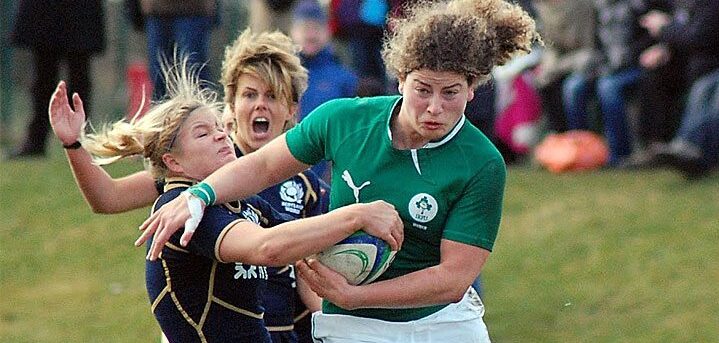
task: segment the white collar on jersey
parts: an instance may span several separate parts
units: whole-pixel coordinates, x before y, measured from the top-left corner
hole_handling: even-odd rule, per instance
[[[420,149],[429,149],[438,147],[443,145],[455,137],[464,125],[466,118],[463,114],[454,127],[444,138],[439,141],[435,142],[429,142],[424,145]],[[420,176],[421,172],[417,152],[418,149],[411,149],[410,151],[415,168]],[[400,97],[391,109],[389,118],[387,122],[387,130],[389,139],[391,145],[392,139],[391,125],[390,125],[392,114],[397,105],[401,99]]]

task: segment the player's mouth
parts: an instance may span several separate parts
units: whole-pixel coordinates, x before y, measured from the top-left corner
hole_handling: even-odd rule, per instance
[[[433,131],[441,129],[444,125],[442,123],[436,122],[424,122],[420,125],[424,128],[428,130],[432,130]]]
[[[219,149],[218,154],[221,155],[230,154],[234,154],[234,150],[230,147],[228,146],[226,146]]]
[[[265,117],[257,117],[251,122],[252,132],[255,136],[260,137],[266,136],[269,132],[270,124],[270,122],[269,118]]]

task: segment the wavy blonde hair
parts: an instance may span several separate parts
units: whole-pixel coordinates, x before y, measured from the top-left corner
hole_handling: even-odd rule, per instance
[[[154,104],[143,116],[138,119],[139,110],[130,121],[124,119],[111,124],[105,124],[99,132],[89,133],[83,133],[81,140],[83,145],[93,156],[96,163],[101,164],[108,164],[123,158],[140,155],[145,158],[153,175],[158,178],[166,176],[168,170],[161,157],[166,153],[172,151],[178,151],[175,141],[183,124],[193,111],[200,108],[209,108],[218,113],[222,105],[217,102],[217,94],[208,88],[202,87],[199,79],[198,68],[187,66],[187,58],[175,56],[173,60],[178,62],[171,66],[167,61],[164,61],[162,70],[166,83],[167,96],[162,100]]]
[[[288,108],[298,103],[302,95],[307,90],[308,71],[301,65],[299,55],[299,47],[287,36],[279,31],[254,33],[249,29],[245,29],[232,44],[225,49],[225,53],[220,81],[224,88],[225,97],[224,102],[233,108],[237,90],[237,80],[244,74],[250,74],[266,82],[278,97],[280,99],[284,100]]]
[[[469,84],[475,87],[489,80],[492,68],[497,65],[503,65],[519,52],[529,52],[535,42],[541,43],[541,39],[536,30],[534,20],[518,5],[501,0],[455,0],[439,2],[426,0],[421,0],[406,6],[403,17],[390,19],[389,24],[393,29],[385,40],[382,53],[388,72],[401,80],[405,79],[410,72],[421,69],[455,72],[466,76]]]

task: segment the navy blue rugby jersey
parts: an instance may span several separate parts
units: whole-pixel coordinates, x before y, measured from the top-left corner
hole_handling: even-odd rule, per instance
[[[271,342],[263,320],[265,310],[261,303],[268,276],[268,267],[238,263],[226,263],[220,260],[218,251],[219,243],[232,225],[241,220],[248,220],[267,228],[292,219],[275,211],[264,201],[258,197],[252,197],[243,201],[207,207],[202,220],[187,247],[181,247],[179,241],[183,231],[179,229],[164,247],[159,260],[146,262],[146,285],[153,312],[162,330],[171,342]],[[164,191],[153,205],[153,212],[179,195],[193,183],[186,179],[168,178],[164,186]]]
[[[269,203],[273,209],[292,218],[297,219],[319,215],[327,212],[329,201],[329,186],[309,169],[286,180],[268,188],[259,193],[258,196]],[[296,281],[294,264],[282,267],[268,267],[269,278],[264,298],[265,315],[264,319],[268,330],[276,332],[293,330],[295,318],[300,314],[308,312],[301,301],[296,301]],[[244,156],[241,150],[235,145],[235,152],[238,157]]]

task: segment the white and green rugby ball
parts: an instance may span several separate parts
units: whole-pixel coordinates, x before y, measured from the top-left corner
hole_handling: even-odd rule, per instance
[[[318,254],[318,260],[326,266],[344,276],[351,285],[359,285],[371,283],[387,270],[394,258],[396,252],[391,250],[389,245],[383,240],[362,231],[358,231],[331,247]]]

